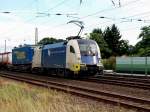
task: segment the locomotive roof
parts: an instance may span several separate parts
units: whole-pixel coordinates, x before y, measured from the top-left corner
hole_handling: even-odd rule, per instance
[[[43,49],[55,48],[67,46],[65,44],[65,42],[60,42],[58,43],[50,44],[44,45]]]
[[[81,44],[95,44],[96,42],[94,40],[88,39],[77,39],[78,43]]]
[[[38,46],[42,46],[40,45],[31,45],[23,44],[25,45],[20,45],[17,47],[12,48],[14,49],[25,48],[30,48],[28,47],[33,48],[34,48]]]

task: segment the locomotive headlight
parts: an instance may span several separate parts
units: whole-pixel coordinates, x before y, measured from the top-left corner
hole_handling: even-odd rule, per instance
[[[101,58],[99,58],[99,64],[98,62],[97,66],[103,66],[102,61],[101,63]]]
[[[101,58],[98,58],[99,63],[101,64]]]
[[[97,66],[103,66],[103,64],[102,63],[98,63]]]

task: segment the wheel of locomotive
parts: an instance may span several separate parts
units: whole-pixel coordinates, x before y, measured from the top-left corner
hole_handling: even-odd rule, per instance
[[[77,74],[74,74],[73,77],[73,79],[79,79],[81,77]]]
[[[97,75],[104,75],[104,71],[102,70],[98,72]]]
[[[72,72],[73,71],[68,70],[64,70],[64,78],[75,79],[79,78],[77,76],[77,75]]]
[[[70,78],[70,71],[66,69],[64,69],[64,78]]]

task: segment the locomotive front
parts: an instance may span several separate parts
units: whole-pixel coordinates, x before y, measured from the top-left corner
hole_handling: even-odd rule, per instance
[[[91,40],[90,40],[78,39],[80,40],[76,40],[78,41],[79,49],[80,49],[81,61],[80,66],[81,72],[85,72],[85,71],[90,74],[94,74],[98,73],[102,74],[103,70],[103,66],[101,62],[101,56],[99,47],[95,41]]]
[[[103,66],[101,62],[101,56],[99,46],[97,44],[94,40],[86,39],[73,39],[75,40],[71,40],[68,42],[68,46],[70,46],[70,53],[67,54],[69,55],[67,59],[68,59],[68,61],[71,71],[74,71],[75,74],[86,75],[94,75],[98,73],[99,74],[103,74]]]

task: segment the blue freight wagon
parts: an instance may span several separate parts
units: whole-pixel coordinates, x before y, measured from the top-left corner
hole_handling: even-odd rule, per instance
[[[12,50],[12,64],[15,65],[25,65],[32,64],[32,59],[34,54],[34,50],[33,46],[29,45],[26,45],[26,46],[15,48]]]
[[[42,67],[47,68],[65,68],[66,66],[66,44],[65,46],[64,42],[60,42],[62,43],[51,44],[45,45],[42,50]]]

